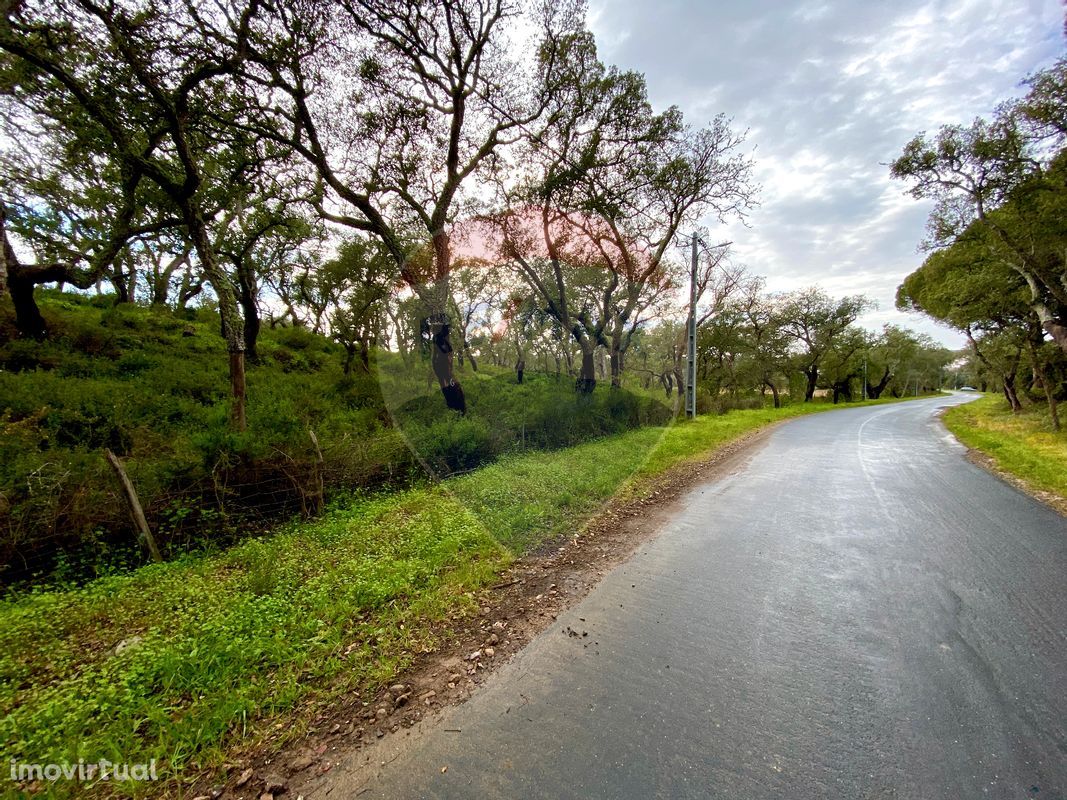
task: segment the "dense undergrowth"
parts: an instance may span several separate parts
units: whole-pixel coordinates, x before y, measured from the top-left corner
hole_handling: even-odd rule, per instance
[[[264,329],[259,341],[260,361],[248,369],[248,431],[236,434],[228,425],[226,358],[216,315],[208,311],[175,312],[113,303],[113,298],[41,291],[41,305],[51,330],[44,342],[15,337],[9,308],[0,310],[0,583],[76,582],[125,571],[144,562],[144,553],[134,538],[116,478],[102,455],[107,447],[123,459],[166,557],[225,547],[251,532],[296,515],[312,516],[338,492],[388,490],[474,468],[508,453],[563,447],[649,424],[662,424],[671,416],[667,405],[645,392],[599,390],[584,402],[575,398],[570,381],[531,373],[520,387],[510,372],[488,366],[461,374],[471,410],[465,418],[443,411],[440,396],[427,382],[428,366],[414,355],[405,367],[395,355],[381,354],[381,372],[342,374],[343,352],[337,344],[300,328]],[[402,403],[387,403],[413,387],[415,396]]]

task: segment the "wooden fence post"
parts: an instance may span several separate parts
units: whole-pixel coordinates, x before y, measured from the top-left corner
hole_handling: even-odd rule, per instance
[[[309,435],[315,449],[316,457],[316,461],[314,475],[315,484],[314,489],[315,506],[314,513],[321,513],[324,503],[324,457],[316,435],[313,430],[309,429]]]
[[[118,477],[123,489],[132,520],[139,535],[146,545],[153,561],[162,561],[162,557],[156,541],[149,527],[134,487],[126,472],[122,463],[111,450],[106,448],[105,455]]]

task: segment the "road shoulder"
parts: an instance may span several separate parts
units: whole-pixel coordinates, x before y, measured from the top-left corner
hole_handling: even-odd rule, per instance
[[[1067,492],[1053,487],[1039,485],[1037,481],[1026,478],[1025,471],[1043,468],[1067,474],[1067,461],[1058,458],[1049,446],[1039,448],[1035,443],[1035,436],[1050,441],[1057,448],[1067,448],[1067,440],[1061,442],[1063,435],[1039,430],[1039,421],[997,413],[993,406],[996,401],[992,398],[981,398],[976,402],[944,409],[940,415],[942,425],[967,452],[967,457],[970,462],[984,469],[1013,487],[1052,508],[1062,515],[1067,516]],[[1011,423],[1010,427],[997,420],[998,415]]]

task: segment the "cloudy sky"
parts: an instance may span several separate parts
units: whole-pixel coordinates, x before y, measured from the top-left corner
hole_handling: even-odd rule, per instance
[[[916,250],[930,207],[905,195],[905,185],[889,180],[887,165],[916,132],[989,114],[998,101],[1022,93],[1021,79],[1051,63],[1065,51],[1061,0],[839,0],[790,3],[779,0],[724,0],[717,2],[669,0],[592,0],[590,18],[604,61],[645,73],[654,106],[678,105],[690,121],[700,125],[721,111],[749,130],[747,146],[754,148],[762,205],[751,215],[749,228],[707,221],[716,240],[733,240],[736,259],[767,278],[770,289],[785,290],[817,283],[833,294],[865,293],[881,307],[862,321],[872,328],[892,320],[929,333],[949,346],[962,346],[962,338],[920,316],[899,314],[892,305],[896,286],[923,258]]]

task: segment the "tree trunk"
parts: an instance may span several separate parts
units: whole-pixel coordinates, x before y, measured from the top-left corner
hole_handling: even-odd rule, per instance
[[[177,268],[174,261],[170,263],[169,268],[162,265],[160,259],[156,256],[151,270],[146,273],[146,277],[149,296],[149,302],[151,306],[166,306],[169,299],[169,280],[173,272]]]
[[[1003,391],[1011,409],[1015,413],[1021,412],[1022,408],[1015,385],[1015,373],[1006,374],[1003,378]]]
[[[867,386],[867,395],[869,399],[879,399],[881,395],[891,378],[891,372],[887,365],[882,377],[877,384],[872,385],[868,381]]]
[[[610,375],[612,388],[621,388],[621,382],[622,360],[622,354],[616,346],[613,346],[610,351],[609,359],[610,365]]]
[[[182,253],[172,258],[165,266],[157,264],[149,281],[151,294],[150,301],[152,305],[165,306],[169,304],[170,286],[170,281],[176,271],[184,265],[186,266],[182,281],[183,289],[188,289],[187,284],[189,277],[189,249],[183,249]]]
[[[108,276],[108,282],[115,291],[115,305],[120,305],[130,302],[130,291],[129,278],[119,265],[117,261]]]
[[[1039,331],[1032,330],[1027,342],[1030,352],[1034,375],[1041,384],[1049,409],[1052,426],[1054,431],[1059,431],[1061,427],[1058,414],[1058,405],[1055,395],[1055,389],[1048,377],[1048,373],[1041,355],[1041,347],[1044,341]]]
[[[232,401],[231,424],[236,430],[243,431],[247,428],[246,408],[245,349],[244,328],[230,279],[220,268],[209,238],[206,225],[199,209],[187,202],[183,210],[188,231],[195,247],[204,275],[215,291],[218,300],[221,320],[228,351]]]
[[[16,327],[23,336],[40,339],[44,338],[47,332],[47,326],[34,297],[35,283],[31,280],[23,278],[15,274],[9,274],[7,284],[16,315]]]
[[[805,402],[809,402],[813,400],[818,378],[818,370],[816,366],[805,368],[804,373],[807,379],[805,394]]]
[[[0,203],[0,232],[2,232],[2,242],[3,252],[0,252],[0,296],[8,292],[8,269],[9,247],[6,234],[6,211],[2,203]],[[10,255],[13,260],[14,253],[10,250]]]
[[[781,408],[781,402],[779,390],[773,381],[765,381],[765,385],[771,389],[773,400],[773,406],[776,410]]]
[[[1042,322],[1043,328],[1059,346],[1067,354],[1067,327],[1059,321],[1050,318]]]
[[[431,361],[433,372],[437,379],[448,408],[465,414],[466,410],[465,396],[459,383],[455,379],[453,369],[453,350],[449,340],[449,324],[439,324],[437,332],[433,334],[433,343]]]
[[[1067,328],[1062,319],[1058,319],[1052,312],[1042,298],[1042,291],[1035,277],[1027,270],[1015,266],[1016,270],[1021,274],[1026,281],[1031,291],[1031,308],[1041,324],[1043,330],[1047,332],[1062,350],[1067,354]]]
[[[1043,366],[1039,366],[1035,356],[1035,370],[1042,385],[1050,413],[1051,423],[1054,431],[1059,431],[1061,428],[1058,412],[1058,404],[1055,395],[1055,390],[1047,376],[1047,372]]]
[[[202,292],[202,281],[193,281],[192,272],[192,264],[187,264],[183,273],[181,283],[178,290],[178,295],[176,301],[176,309],[183,310],[186,308],[189,301]]]
[[[583,350],[580,370],[575,387],[576,391],[582,394],[591,394],[594,390],[597,382],[595,368],[595,355],[592,350],[588,351]]]
[[[230,350],[229,355],[229,365],[231,384],[231,392],[233,400],[232,423],[237,430],[242,431],[247,429],[246,408],[246,390],[245,355],[243,351]]]
[[[69,282],[82,290],[90,288],[100,272],[81,272],[64,263],[22,265],[18,261],[3,230],[2,205],[0,203],[0,232],[2,236],[6,283],[16,314],[16,327],[22,335],[40,339],[47,335],[47,326],[41,314],[34,295],[36,285],[62,281]]]
[[[258,364],[260,360],[257,346],[261,323],[257,302],[258,288],[256,284],[255,276],[247,259],[242,259],[236,266],[238,291],[237,298],[242,310],[245,351],[249,360],[254,364]]]
[[[19,262],[11,245],[6,230],[6,206],[0,202],[0,245],[2,249],[0,256],[0,292],[6,291],[10,294],[16,315],[16,328],[24,336],[41,339],[47,334],[47,326],[34,297],[35,286],[39,281],[31,272],[27,272]]]
[[[474,372],[478,372],[478,366],[476,360],[471,351],[469,343],[466,339],[466,335],[464,333],[462,340],[462,351],[461,355],[465,356]]]
[[[660,377],[661,383],[665,391],[666,398],[670,400],[673,390],[673,376],[669,373],[663,373]]]
[[[261,328],[261,322],[254,296],[249,299],[242,298],[241,306],[243,313],[243,332],[246,345],[247,356],[252,363],[257,364],[261,361],[258,354],[258,338]]]
[[[450,340],[450,327],[447,314],[449,292],[448,285],[451,257],[449,238],[446,231],[440,229],[432,238],[436,279],[431,289],[431,317],[430,328],[432,336],[431,364],[448,408],[466,414],[465,397],[461,386],[455,377],[453,365],[454,353]]]
[[[150,293],[150,304],[154,306],[167,306],[169,299],[169,275],[157,272],[152,278],[149,289]]]
[[[360,362],[363,369],[366,373],[370,374],[370,360],[369,356],[370,352],[370,346],[368,340],[365,338],[360,340],[359,345]]]
[[[16,314],[16,327],[22,335],[40,339],[47,335],[47,326],[41,314],[34,295],[36,286],[45,283],[64,281],[71,283],[80,289],[89,289],[100,273],[81,272],[63,263],[25,265],[19,264],[3,232],[3,243],[7,289],[11,297]]]

